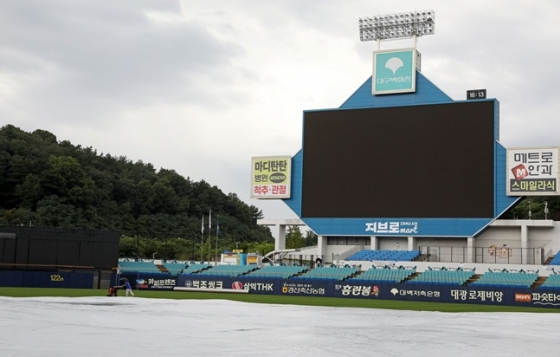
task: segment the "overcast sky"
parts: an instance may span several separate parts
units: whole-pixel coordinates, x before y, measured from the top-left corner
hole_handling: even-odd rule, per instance
[[[371,74],[372,53],[377,44],[359,41],[358,17],[430,9],[435,11],[436,34],[418,39],[418,49],[422,54],[422,73],[454,100],[463,100],[467,89],[487,88],[488,97],[500,100],[501,142],[506,147],[559,145],[560,79],[560,2],[556,0],[451,1],[291,0],[211,0],[207,1],[149,0],[1,0],[0,5],[0,126],[11,124],[29,132],[39,129],[50,131],[61,141],[66,140],[104,153],[153,164],[157,168],[172,169],[194,181],[204,180],[227,193],[234,192],[243,200],[262,209],[266,218],[297,218],[281,201],[259,201],[249,199],[251,156],[294,155],[301,149],[302,112],[309,109],[338,108]],[[381,49],[410,46],[413,42],[407,40],[382,43]]]

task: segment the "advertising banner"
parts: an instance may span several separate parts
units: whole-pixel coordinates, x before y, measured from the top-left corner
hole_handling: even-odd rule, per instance
[[[281,285],[281,291],[282,295],[314,296],[325,297],[332,296],[332,283],[327,282],[323,281],[299,281],[296,279],[291,280],[284,280]]]
[[[252,157],[251,180],[251,190],[250,197],[258,199],[279,199],[290,198],[291,192],[291,156],[274,156],[270,157]]]
[[[545,196],[560,195],[560,191],[558,187],[558,176],[559,162],[558,147],[542,147],[538,148],[507,148],[507,195],[512,196]]]
[[[172,290],[176,286],[177,282],[176,283],[177,277],[166,274],[153,274],[147,273],[145,274],[142,273],[138,274],[125,274],[115,275],[114,280],[110,283],[114,286],[119,286],[124,284],[124,279],[128,280],[131,285],[133,289],[144,290]]]
[[[248,290],[252,294],[328,297],[362,299],[454,303],[462,303],[513,306],[542,307],[560,307],[560,290],[489,287],[477,287],[442,284],[416,284],[412,283],[400,284],[359,280],[334,281],[316,280],[253,278],[244,277],[215,279],[208,279],[191,274],[178,276],[177,287],[183,287],[205,289],[235,290],[242,289]]]
[[[188,275],[178,275],[176,287],[206,290],[206,289],[227,290],[248,290],[252,293],[261,294],[274,294],[279,295],[281,292],[281,285],[282,279],[274,279],[244,278],[239,277],[233,278],[228,278],[206,277],[203,275],[192,274]]]

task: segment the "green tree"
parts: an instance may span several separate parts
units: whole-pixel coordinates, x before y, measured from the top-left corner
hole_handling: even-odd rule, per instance
[[[258,226],[256,221],[264,216],[257,207],[245,203],[234,193],[227,194],[205,181],[195,182],[181,176],[172,170],[162,168],[158,171],[150,164],[140,160],[133,162],[125,157],[99,153],[94,148],[75,145],[66,140],[58,142],[56,135],[40,129],[27,133],[11,125],[0,127],[0,224],[29,224],[55,227],[108,229],[117,230],[128,237],[137,237],[136,253],[148,258],[155,252],[163,251],[170,259],[186,252],[185,247],[178,247],[169,240],[180,235],[189,241],[188,256],[200,258],[200,217],[211,209],[215,212],[213,223],[215,228],[217,213],[220,217],[219,248],[235,248],[235,242],[246,247],[254,242],[261,243],[273,242],[272,235],[267,227]],[[130,254],[132,249],[125,238],[123,242],[123,254]],[[215,241],[213,236],[211,245],[215,255]]]
[[[119,256],[123,257],[127,257],[134,258],[139,257],[139,252],[137,244],[139,240],[135,237],[128,237],[124,236],[120,238],[119,247]]]
[[[45,181],[44,186],[47,190],[47,194],[59,196],[65,201],[69,203],[80,207],[84,207],[93,202],[93,195],[95,191],[95,184],[93,180],[86,175],[79,162],[72,157],[66,156],[56,157],[58,156],[51,156],[48,161],[49,166],[45,174]]]
[[[318,236],[311,230],[307,230],[304,238],[306,243],[306,246],[314,246],[318,244]]]
[[[22,207],[35,208],[38,202],[43,195],[40,176],[33,174],[28,174],[22,183],[16,185],[15,189],[16,193],[20,200]]]
[[[254,242],[249,244],[248,243],[247,250],[249,252],[257,253],[263,256],[273,251],[275,247],[274,242]]]
[[[300,229],[299,226],[289,226],[288,228],[288,232],[286,236],[286,248],[289,249],[294,249],[301,248],[306,246],[305,241],[302,234]]]
[[[37,209],[37,226],[69,228],[81,227],[82,220],[79,214],[73,206],[65,203],[56,195],[51,195],[38,202]]]
[[[531,197],[525,197],[519,201],[516,205],[503,214],[500,218],[505,219],[543,219],[545,218],[555,220],[560,220],[560,197],[556,196],[533,196]],[[545,213],[545,208],[549,211]]]

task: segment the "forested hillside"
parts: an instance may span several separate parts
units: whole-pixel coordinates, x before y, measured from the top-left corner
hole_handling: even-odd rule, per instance
[[[121,254],[131,256],[150,256],[157,255],[166,258],[200,258],[202,240],[207,247],[204,254],[214,253],[216,230],[219,215],[219,249],[226,249],[273,242],[272,237],[268,228],[258,226],[255,221],[263,216],[259,209],[240,200],[235,193],[224,194],[219,188],[204,181],[194,182],[170,169],[155,169],[151,164],[140,161],[133,162],[125,157],[99,153],[94,148],[75,145],[68,141],[58,141],[56,135],[43,130],[35,130],[31,134],[11,125],[0,128],[0,225],[26,225],[52,227],[105,229],[120,231],[125,238],[121,240]],[[211,208],[213,231],[208,231],[208,216]],[[205,215],[205,233],[201,234],[201,215]]]
[[[204,181],[194,182],[170,169],[155,169],[151,164],[140,161],[133,162],[125,157],[99,153],[93,148],[74,145],[68,141],[58,141],[56,135],[40,129],[29,133],[11,125],[0,128],[0,225],[26,225],[50,227],[106,229],[121,231],[121,255],[131,257],[153,257],[175,259],[210,259],[221,250],[238,248],[264,254],[272,250],[274,245],[269,229],[255,224],[263,214],[257,207],[244,203],[234,193],[224,194],[219,188]],[[502,215],[503,219],[560,219],[560,197],[528,197]],[[316,235],[309,230],[304,237],[297,226],[288,231],[287,248],[296,248],[316,244]],[[212,230],[208,226],[209,210],[212,209]],[[201,222],[204,214],[204,234],[201,230]],[[217,234],[218,216],[220,230]]]

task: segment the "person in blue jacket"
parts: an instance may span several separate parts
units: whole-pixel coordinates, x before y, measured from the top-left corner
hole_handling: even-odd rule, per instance
[[[132,290],[132,288],[128,279],[122,279],[121,277],[121,281],[124,281],[124,284],[120,286],[122,287],[120,288],[125,288],[126,290],[126,296],[130,295],[129,294],[129,293],[133,296],[135,296]]]

